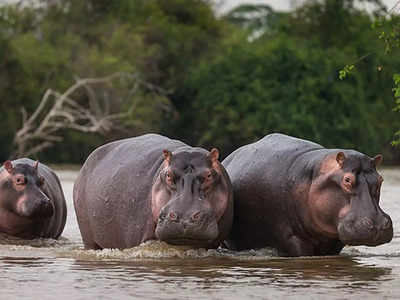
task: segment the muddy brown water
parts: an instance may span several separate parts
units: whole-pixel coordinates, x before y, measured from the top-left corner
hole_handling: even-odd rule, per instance
[[[160,242],[151,241],[134,248],[122,251],[116,250],[84,251],[72,204],[72,186],[78,172],[70,171],[58,171],[68,203],[69,212],[66,227],[60,240],[36,240],[27,242],[16,239],[0,236],[0,299],[182,299],[384,299],[400,299],[400,168],[387,168],[380,171],[385,180],[382,188],[381,205],[392,217],[395,234],[391,243],[377,247],[346,247],[338,257],[284,258],[276,256],[273,250],[267,249],[238,252],[219,250],[190,249],[170,246]]]

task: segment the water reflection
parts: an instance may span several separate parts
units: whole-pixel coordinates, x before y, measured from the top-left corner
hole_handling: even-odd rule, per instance
[[[372,266],[367,266],[360,263],[355,258],[344,256],[337,256],[335,257],[329,257],[306,259],[291,259],[290,261],[277,259],[278,260],[272,260],[269,264],[270,267],[285,275],[292,276],[294,273],[298,279],[305,280],[313,280],[322,278],[326,280],[364,281],[366,282],[379,280],[380,276],[389,275],[392,269]]]
[[[207,258],[203,259],[169,259],[157,260],[111,261],[75,261],[71,268],[75,271],[84,271],[96,274],[102,273],[108,278],[125,278],[125,280],[148,281],[154,281],[159,283],[170,282],[182,282],[201,283],[201,288],[211,288],[216,285],[241,285],[245,283],[249,285],[258,285],[263,284],[274,285],[278,287],[289,287],[308,286],[325,282],[330,282],[340,288],[365,288],[369,286],[376,287],[376,284],[386,276],[390,276],[392,272],[391,268],[386,268],[371,266],[365,266],[352,257],[342,256],[333,257],[298,259],[285,259],[275,258],[262,261],[238,261],[234,259]]]
[[[29,258],[19,257],[2,257],[1,260],[2,270],[5,270],[13,268],[19,268],[21,269],[26,268],[28,272],[37,272],[33,269],[38,268],[51,268],[51,266],[54,262],[50,260],[46,259],[30,257]]]

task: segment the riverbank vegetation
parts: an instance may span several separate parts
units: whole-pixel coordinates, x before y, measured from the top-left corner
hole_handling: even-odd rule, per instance
[[[94,93],[101,102],[99,110],[111,112],[130,111],[113,130],[99,133],[84,133],[68,129],[62,131],[63,140],[35,155],[41,160],[62,163],[82,163],[89,153],[97,146],[111,140],[151,132],[156,132],[180,139],[194,146],[219,147],[223,156],[242,145],[256,140],[269,133],[280,132],[315,141],[327,147],[353,148],[371,155],[383,153],[387,163],[400,163],[400,153],[390,144],[400,126],[400,115],[394,111],[393,76],[400,68],[400,55],[387,55],[376,28],[372,28],[375,18],[386,14],[379,1],[366,1],[374,3],[374,10],[369,12],[361,10],[350,0],[305,1],[304,5],[291,12],[277,12],[264,5],[243,5],[223,16],[217,16],[210,1],[190,0],[148,1],[142,0],[97,1],[93,0],[66,0],[62,1],[40,1],[41,5],[1,6],[0,12],[0,161],[5,160],[15,152],[14,137],[23,124],[22,107],[28,116],[34,112],[48,89],[65,91],[81,78],[99,78],[118,72],[136,75],[140,80],[162,92],[155,94],[153,90],[143,89],[133,94],[128,93],[133,86],[118,82],[112,85],[97,85],[86,92],[77,93],[75,97],[83,106]],[[351,72],[345,80],[340,80],[339,71],[345,66],[354,64],[357,72]]]

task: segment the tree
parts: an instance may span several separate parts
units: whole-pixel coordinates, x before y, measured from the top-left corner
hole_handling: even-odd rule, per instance
[[[42,0],[40,5],[0,6],[0,13],[0,88],[0,140],[2,144],[0,148],[0,160],[8,159],[13,150],[13,138],[23,121],[20,111],[23,106],[28,115],[32,115],[47,90],[65,91],[75,82],[76,78],[100,78],[116,72],[122,72],[140,75],[141,80],[162,88],[166,92],[157,101],[153,101],[154,93],[141,89],[140,98],[134,113],[123,119],[124,127],[130,130],[113,130],[106,132],[106,136],[88,133],[82,134],[75,131],[63,130],[60,134],[64,141],[38,154],[41,159],[56,162],[82,162],[95,147],[107,141],[150,131],[167,133],[176,115],[175,110],[169,103],[175,101],[174,92],[179,90],[190,69],[194,68],[201,60],[209,58],[219,47],[219,41],[223,35],[225,23],[216,18],[208,1],[190,0],[155,1],[151,0],[126,0],[116,1],[68,0],[62,1]],[[117,96],[103,85],[94,88],[97,98],[108,94],[109,107],[121,107]],[[74,95],[74,99],[83,103],[87,100],[88,94],[82,91]],[[126,94],[130,91],[128,86],[119,86],[119,91]],[[129,105],[125,104],[121,109],[128,109]]]
[[[379,16],[378,16],[372,24],[372,28],[376,30],[379,40],[382,40],[384,45],[384,51],[386,55],[391,54],[400,48],[400,17],[394,13],[400,11],[400,3],[398,3],[387,12]],[[394,111],[400,111],[400,73],[394,72],[393,77],[394,86],[393,88],[395,103]],[[356,63],[346,65],[343,69],[339,71],[339,78],[342,79],[346,78],[355,68],[359,62],[373,53],[369,53],[359,58]],[[396,146],[400,145],[400,130],[397,130],[395,134],[395,139],[392,143],[392,145]],[[378,65],[378,72],[388,67],[389,63]]]
[[[380,18],[374,25],[379,31],[379,39],[383,40],[385,47],[385,52],[389,54],[390,53],[396,53],[400,48],[400,16],[394,14],[400,10],[400,5],[398,2],[389,12],[391,16],[384,18]],[[398,112],[400,111],[400,73],[398,71],[393,74],[393,79],[394,85],[393,89],[395,101],[395,105],[394,110]],[[400,129],[396,131],[394,141],[391,143],[395,146],[400,146]]]
[[[186,104],[181,123],[182,135],[193,144],[220,147],[225,155],[243,144],[254,141],[271,132],[281,132],[316,141],[327,147],[353,148],[371,155],[384,151],[387,162],[396,158],[390,147],[392,132],[399,122],[391,110],[390,87],[388,83],[390,72],[400,64],[399,58],[391,60],[391,65],[380,71],[378,67],[387,61],[378,41],[374,42],[374,32],[371,28],[372,20],[369,15],[358,10],[344,6],[339,10],[329,1],[321,3],[311,2],[315,8],[304,11],[304,7],[281,19],[273,28],[269,27],[259,36],[254,39],[248,39],[249,35],[229,48],[223,55],[214,61],[204,64],[192,73],[181,93],[183,100]],[[327,23],[323,26],[313,27],[329,15],[333,18],[336,12],[351,17],[346,26],[351,26],[348,31],[338,29],[338,34],[333,37],[325,38],[333,28]],[[348,80],[342,81],[337,78],[337,72],[347,61],[355,61],[366,52],[376,53],[369,56],[358,65],[360,72]],[[193,126],[182,126],[191,122]]]

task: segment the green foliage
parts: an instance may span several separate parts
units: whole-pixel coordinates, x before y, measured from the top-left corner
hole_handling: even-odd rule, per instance
[[[294,13],[280,20],[294,26],[279,24],[273,28],[267,27],[259,37],[249,40],[250,32],[215,61],[204,63],[192,73],[181,93],[185,104],[180,125],[182,135],[193,144],[219,147],[225,155],[242,145],[256,140],[271,132],[280,132],[316,141],[327,147],[353,148],[371,155],[384,151],[387,161],[393,160],[395,155],[390,148],[390,142],[393,130],[400,123],[391,111],[390,88],[388,82],[392,70],[400,65],[400,59],[396,59],[388,66],[386,58],[380,48],[379,41],[374,41],[374,32],[370,26],[372,21],[369,16],[353,8],[350,9],[343,4],[351,2],[342,1],[342,7],[331,1],[320,3],[310,1]],[[337,72],[350,61],[356,61],[358,71],[346,80],[339,80]],[[354,65],[348,65],[339,73],[343,79],[354,69]],[[357,59],[367,52],[376,54],[365,56],[361,61]],[[333,22],[337,17],[345,22]],[[384,70],[378,70],[380,65],[385,65]]]
[[[347,65],[341,70],[339,70],[339,79],[342,80],[346,78],[351,72],[354,68],[356,66],[352,65]]]
[[[393,132],[400,127],[400,121],[393,109],[393,90],[400,110],[399,89],[399,75],[394,76],[395,87],[392,91],[392,77],[400,68],[400,56],[385,56],[385,51],[396,51],[400,33],[394,19],[382,19],[382,5],[380,0],[363,1],[374,4],[376,18],[358,9],[354,0],[308,0],[293,13],[279,13],[264,5],[245,5],[237,8],[222,18],[217,19],[208,0],[122,0],[116,1],[94,0],[74,0],[54,1],[42,0],[43,6],[18,8],[13,6],[0,7],[0,160],[6,159],[11,152],[13,135],[21,125],[21,106],[32,114],[47,88],[63,91],[71,85],[77,77],[100,77],[119,71],[139,74],[140,78],[169,91],[164,97],[142,89],[134,96],[129,96],[130,86],[121,83],[114,86],[98,85],[94,91],[102,100],[101,106],[109,107],[111,112],[128,109],[133,103],[136,109],[123,120],[124,130],[116,130],[105,136],[64,131],[64,142],[42,153],[39,158],[56,162],[82,162],[91,150],[104,142],[151,131],[167,134],[192,144],[207,147],[217,146],[225,156],[243,144],[254,141],[271,132],[281,132],[316,141],[328,147],[354,148],[372,155],[384,151],[386,162],[400,159],[390,145]],[[77,93],[80,100],[85,100],[86,95]],[[378,30],[381,40],[375,38]]]
[[[388,16],[378,18],[371,26],[378,32],[378,38],[383,41],[385,48],[385,53],[389,53],[396,49],[400,48],[400,17],[393,15],[386,17]]]
[[[399,112],[400,110],[400,74],[398,73],[397,73],[393,75],[394,86],[393,90],[395,99],[396,107],[395,105],[394,111]],[[400,144],[400,130],[397,130],[395,134],[395,140],[391,142],[393,146],[399,146]]]
[[[378,36],[379,40],[383,41],[385,53],[388,55],[398,54],[398,50],[400,49],[400,17],[396,15],[390,15],[378,18],[372,25],[372,28],[378,32]],[[393,110],[398,112],[400,109],[400,73],[393,73],[393,78],[394,86],[392,90],[394,94],[395,106]],[[395,138],[392,142],[393,146],[400,146],[400,130],[395,131]]]
[[[0,161],[5,160],[11,154],[13,136],[22,123],[21,107],[25,107],[29,114],[33,113],[47,88],[63,91],[73,84],[76,78],[101,77],[117,72],[124,72],[140,74],[140,78],[166,89],[171,93],[179,87],[188,70],[196,65],[202,59],[212,54],[221,37],[224,26],[222,22],[216,19],[210,6],[205,1],[191,0],[151,1],[145,0],[96,1],[90,0],[67,0],[58,2],[42,0],[43,5],[34,7],[0,6],[0,13],[0,107],[0,140],[2,144],[0,151]],[[64,162],[81,162],[93,148],[106,141],[151,131],[165,132],[172,118],[171,99],[144,90],[130,99],[125,97],[131,87],[122,85],[115,86],[99,85],[94,91],[96,96],[100,97],[103,105],[111,108],[111,113],[120,109],[126,110],[133,102],[136,108],[131,115],[123,120],[125,129],[111,132],[105,137],[93,135],[89,139],[82,133],[64,132],[65,139],[62,144],[41,154],[40,159]],[[74,96],[83,101],[87,96],[83,93]],[[76,149],[80,149],[84,153],[77,153]],[[86,141],[88,145],[81,146]]]
[[[400,97],[400,73],[399,75],[398,73],[393,75],[393,80],[396,87],[392,90],[394,90],[394,94],[395,98],[399,99]]]

